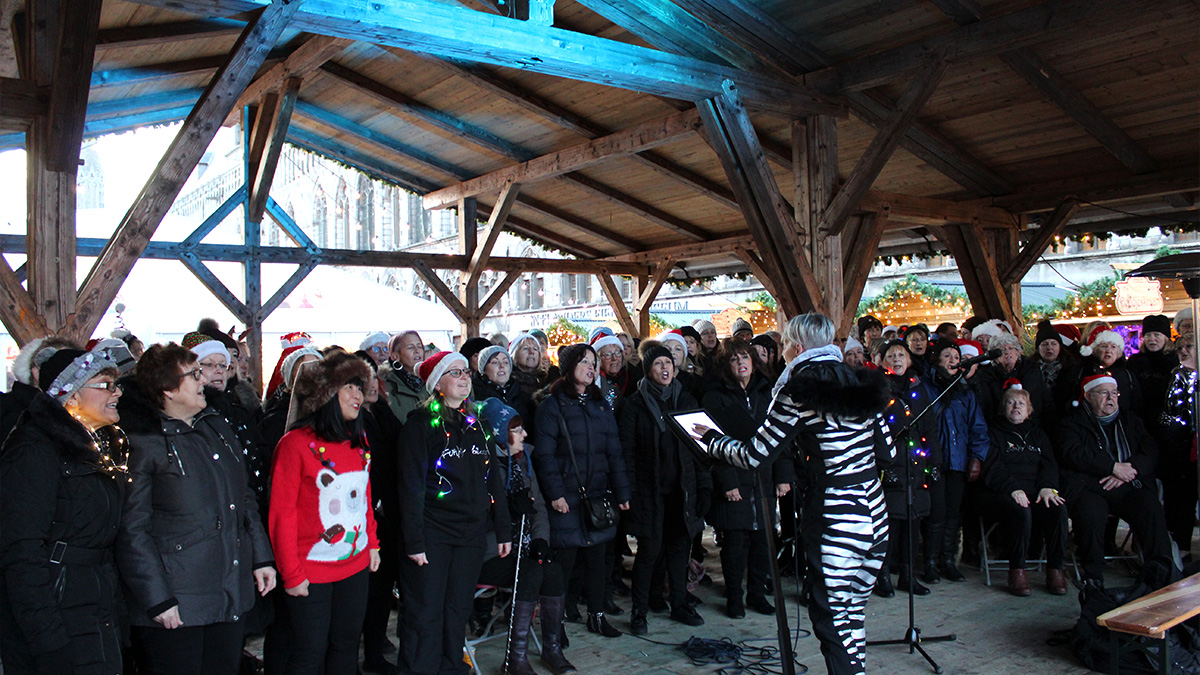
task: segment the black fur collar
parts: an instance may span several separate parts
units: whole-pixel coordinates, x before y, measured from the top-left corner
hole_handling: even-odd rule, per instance
[[[32,425],[42,434],[50,439],[59,453],[65,461],[72,462],[98,463],[99,458],[93,442],[85,427],[71,416],[62,405],[46,394],[39,392],[33,399],[28,407],[23,413],[11,438],[17,438],[23,425]]]
[[[793,374],[784,390],[801,407],[841,417],[868,418],[880,413],[886,408],[891,398],[887,378],[878,371],[864,368],[852,368],[836,361],[819,361],[801,365]]]

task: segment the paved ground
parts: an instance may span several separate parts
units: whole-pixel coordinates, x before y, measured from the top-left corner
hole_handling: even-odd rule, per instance
[[[956,633],[957,641],[923,645],[947,673],[999,675],[1014,674],[1065,674],[1088,673],[1062,645],[1054,644],[1054,634],[1072,627],[1080,612],[1076,592],[1056,597],[1045,592],[1042,573],[1030,572],[1034,593],[1029,599],[1010,596],[1004,589],[1004,573],[993,574],[993,587],[985,586],[983,573],[965,569],[966,583],[938,583],[929,596],[915,598],[916,623],[926,636]],[[714,572],[715,584],[697,590],[704,603],[699,609],[707,624],[696,629],[672,622],[667,615],[651,615],[649,641],[628,635],[610,640],[587,632],[582,625],[568,624],[571,645],[567,655],[582,673],[715,673],[720,666],[696,666],[678,648],[691,637],[725,638],[754,646],[775,645],[775,618],[751,613],[744,620],[729,620],[724,614],[723,588],[715,546],[709,540],[707,566]],[[907,595],[899,592],[895,598],[885,599],[873,596],[868,606],[867,628],[870,640],[903,638],[907,625]],[[868,673],[933,673],[921,655],[910,655],[904,646],[876,646],[869,650]],[[813,673],[826,672],[817,641],[807,633],[809,624],[806,611],[794,601],[787,602],[790,627],[803,629],[795,647],[798,660]],[[503,637],[480,646],[476,655],[483,673],[497,673],[503,658]],[[1108,579],[1110,586],[1126,584],[1122,568],[1111,564]],[[622,631],[628,630],[628,611],[611,622]],[[795,598],[795,584],[785,578],[785,591]],[[531,660],[539,673],[548,672],[536,659]],[[628,599],[619,599],[618,604],[628,610]]]

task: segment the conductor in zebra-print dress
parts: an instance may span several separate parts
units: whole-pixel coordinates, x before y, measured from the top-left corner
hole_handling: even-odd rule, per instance
[[[767,418],[750,442],[739,441],[710,429],[696,428],[703,436],[702,444],[711,456],[748,470],[770,462],[786,448],[793,452],[803,501],[802,522],[811,593],[808,612],[830,674],[839,675],[865,672],[865,607],[885,558],[888,529],[886,506],[877,466],[892,462],[893,453],[889,430],[881,415],[889,401],[888,384],[879,372],[843,365],[839,348],[833,344],[834,327],[829,317],[809,313],[791,319],[784,330],[784,354],[789,362],[774,388]]]

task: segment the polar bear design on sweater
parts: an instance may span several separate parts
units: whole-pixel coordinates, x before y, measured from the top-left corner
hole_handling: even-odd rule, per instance
[[[308,561],[331,562],[350,559],[367,548],[367,510],[369,506],[367,496],[368,474],[366,470],[339,473],[323,468],[317,475],[316,480],[319,493],[319,512],[324,532],[308,553]]]

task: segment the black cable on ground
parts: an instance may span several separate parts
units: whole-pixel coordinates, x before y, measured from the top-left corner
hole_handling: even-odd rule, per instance
[[[657,645],[674,647],[682,651],[694,667],[721,666],[713,672],[723,675],[778,675],[783,672],[779,650],[775,645],[775,638],[753,638],[737,643],[726,637],[715,639],[692,636],[684,644],[666,643],[657,641],[641,636],[632,636]],[[796,675],[805,675],[808,671],[807,666],[796,661]],[[793,629],[798,637],[808,636],[809,632],[802,629]],[[761,646],[752,643],[768,643]]]

